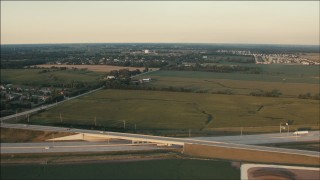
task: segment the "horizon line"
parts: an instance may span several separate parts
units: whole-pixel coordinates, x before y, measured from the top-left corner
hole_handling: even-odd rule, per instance
[[[217,45],[276,45],[295,46],[320,46],[320,41],[319,44],[295,44],[269,43],[215,43],[197,42],[64,42],[58,43],[60,42],[56,42],[54,43],[5,43],[7,44],[0,43],[1,47],[3,45],[54,45],[73,44],[198,44]]]

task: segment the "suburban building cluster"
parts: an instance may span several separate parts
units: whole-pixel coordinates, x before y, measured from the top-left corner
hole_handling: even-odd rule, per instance
[[[35,88],[23,87],[11,84],[7,84],[3,85],[0,85],[1,98],[2,97],[8,101],[12,101],[17,100],[21,101],[30,100],[32,99],[34,101],[44,101],[50,96],[51,92],[52,91],[48,88],[39,88],[41,89]]]
[[[1,100],[7,102],[18,103],[22,103],[27,104],[25,103],[30,103],[30,106],[34,106],[45,103],[47,99],[51,97],[54,93],[58,93],[60,95],[64,95],[65,92],[63,90],[59,90],[51,88],[44,87],[42,88],[29,87],[10,84],[2,84],[4,85],[0,85],[0,88]]]
[[[318,62],[313,61],[309,59],[300,57],[299,55],[291,54],[272,54],[256,53],[252,53],[251,51],[223,50],[217,50],[218,53],[226,53],[238,55],[250,55],[254,56],[257,65],[258,64],[293,64],[312,65],[320,65],[320,63]]]

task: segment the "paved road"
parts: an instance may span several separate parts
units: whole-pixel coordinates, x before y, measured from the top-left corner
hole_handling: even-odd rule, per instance
[[[180,138],[174,138],[168,137],[156,136],[137,134],[125,133],[111,132],[107,131],[103,132],[95,130],[72,129],[66,128],[55,127],[47,126],[31,125],[17,124],[13,124],[1,123],[1,127],[36,130],[49,131],[69,132],[80,133],[87,133],[103,135],[126,139],[129,140],[142,140],[152,142],[165,142],[169,144],[178,145],[183,145],[184,143],[197,144],[221,147],[240,149],[254,150],[259,151],[272,152],[276,152],[290,154],[297,154],[315,157],[319,157],[320,153],[318,152],[301,150],[289,149],[269,147],[239,144],[224,142],[214,141],[210,141],[198,139]]]
[[[194,139],[209,141],[213,141],[224,142],[240,144],[259,144],[276,143],[293,142],[314,141],[319,141],[320,139],[320,131],[310,131],[309,133],[305,135],[301,135],[297,136],[292,133],[278,133],[266,134],[252,135],[234,136],[230,136],[210,137],[197,137],[191,139]]]
[[[99,152],[122,151],[134,151],[162,149],[169,148],[167,147],[159,147],[154,144],[149,143],[147,144],[107,144],[107,142],[64,142],[41,142],[39,143],[1,143],[1,154],[20,153],[38,153],[61,152]]]

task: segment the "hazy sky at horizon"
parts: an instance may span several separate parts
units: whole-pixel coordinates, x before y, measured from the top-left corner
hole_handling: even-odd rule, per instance
[[[203,43],[242,43],[265,44],[319,44],[319,1],[313,1],[301,2],[295,1],[290,2],[286,1],[278,2],[273,1],[259,2],[250,2],[241,1],[237,2],[207,1],[197,2],[191,1],[157,2],[137,1],[133,2],[97,1],[93,2],[83,1],[70,1],[66,2],[60,1],[26,1],[1,1],[1,44],[69,43],[97,43],[130,42],[143,42],[147,43],[160,42]]]

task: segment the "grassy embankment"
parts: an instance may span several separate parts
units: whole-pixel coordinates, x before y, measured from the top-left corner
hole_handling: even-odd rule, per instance
[[[20,165],[1,166],[1,179],[52,179],[50,178],[59,179],[160,179],[227,179],[240,179],[240,171],[238,168],[232,167],[230,162],[207,160],[170,159],[166,159],[164,160],[134,161],[122,162],[108,162],[84,164],[66,164]]]
[[[291,98],[281,98],[259,97],[236,95],[226,95],[195,93],[168,92],[154,91],[124,90],[103,90],[98,92],[73,100],[64,103],[47,111],[38,114],[31,117],[30,121],[35,124],[52,125],[61,125],[65,126],[76,125],[88,128],[94,128],[94,119],[96,118],[98,128],[106,128],[107,130],[128,131],[134,132],[136,124],[136,130],[141,133],[148,133],[174,136],[187,134],[188,129],[191,129],[193,135],[202,135],[226,132],[240,132],[240,127],[243,127],[243,132],[278,132],[280,122],[284,123],[293,119],[293,123],[290,127],[291,130],[301,127],[311,127],[315,129],[319,129],[319,102],[315,100],[310,100]],[[59,116],[61,112],[63,121],[61,124]],[[124,130],[124,121],[126,125]]]
[[[0,142],[3,143],[7,143],[34,142],[41,142],[54,137],[57,138],[57,137],[61,137],[69,135],[71,135],[74,133],[56,132],[39,131],[33,130],[14,129],[8,128],[2,128],[2,126],[0,130],[1,134],[1,138]]]
[[[320,152],[320,142],[318,141],[312,141],[310,142],[297,142],[279,143],[265,144],[261,144],[261,146],[266,146],[282,148],[292,149],[307,150],[312,151],[316,151]]]

